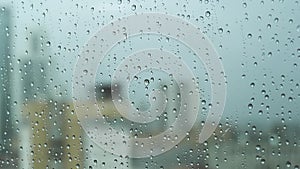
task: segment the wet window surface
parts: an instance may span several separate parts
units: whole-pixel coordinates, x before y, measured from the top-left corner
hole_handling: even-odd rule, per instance
[[[112,169],[204,169],[233,168],[256,169],[299,169],[300,163],[300,68],[300,2],[296,0],[269,0],[251,1],[199,0],[182,1],[150,0],[100,0],[84,1],[80,0],[64,1],[11,1],[5,0],[0,2],[0,168],[7,169],[72,169]]]

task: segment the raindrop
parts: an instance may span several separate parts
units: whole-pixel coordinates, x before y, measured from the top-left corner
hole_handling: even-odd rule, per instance
[[[223,28],[219,28],[218,31],[221,35],[223,32]]]
[[[132,11],[135,11],[137,7],[136,5],[132,5],[131,8]]]
[[[149,79],[145,79],[144,82],[145,86],[148,86],[150,82]]]
[[[253,109],[253,105],[250,103],[249,105],[248,103],[248,108],[249,110]]]
[[[250,32],[247,36],[249,39],[252,38],[252,34]]]
[[[49,41],[47,41],[46,44],[47,47],[50,47],[51,46],[51,42]]]
[[[206,17],[210,17],[211,15],[210,11],[206,11],[205,14]]]
[[[286,167],[289,167],[287,168],[291,167],[291,162],[289,161],[286,162]]]

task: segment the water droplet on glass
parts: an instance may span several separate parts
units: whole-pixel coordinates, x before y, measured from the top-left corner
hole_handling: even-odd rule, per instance
[[[150,79],[145,79],[144,82],[145,86],[148,86],[150,81],[148,80]]]
[[[205,14],[206,17],[210,17],[211,15],[210,11],[206,11]]]
[[[131,7],[132,11],[135,11],[136,9],[136,5],[132,5]]]

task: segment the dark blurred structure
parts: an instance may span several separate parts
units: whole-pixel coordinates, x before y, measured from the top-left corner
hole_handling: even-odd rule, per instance
[[[47,67],[47,58],[41,55],[40,52],[44,50],[40,48],[42,43],[43,44],[44,43],[40,40],[39,36],[41,36],[39,32],[33,32],[31,36],[32,36],[30,43],[30,46],[29,57],[24,56],[22,59],[21,69],[22,71],[21,76],[22,74],[22,81],[23,101],[27,102],[31,102],[35,100],[41,100],[45,101],[49,94],[45,87],[46,87]]]
[[[7,159],[8,155],[9,157],[16,156],[16,154],[11,145],[13,140],[13,128],[11,116],[12,112],[11,97],[11,85],[12,87],[11,80],[11,51],[10,47],[11,41],[10,36],[11,34],[10,29],[11,31],[10,22],[11,22],[10,11],[9,9],[4,7],[0,7],[0,40],[1,38],[0,47],[0,86],[1,84],[0,91],[0,159]],[[11,161],[0,167],[10,168],[16,165],[13,161]]]

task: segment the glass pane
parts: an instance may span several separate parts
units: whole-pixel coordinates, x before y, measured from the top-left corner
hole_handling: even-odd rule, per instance
[[[0,3],[0,168],[38,168],[76,168],[95,169],[99,168],[196,169],[239,168],[256,169],[277,168],[299,168],[300,142],[300,101],[299,75],[300,49],[300,5],[298,0],[285,1],[281,0],[239,1],[206,0],[174,1],[158,0],[150,1],[128,0],[94,0],[86,2],[81,0],[63,1],[9,1],[5,0]]]

